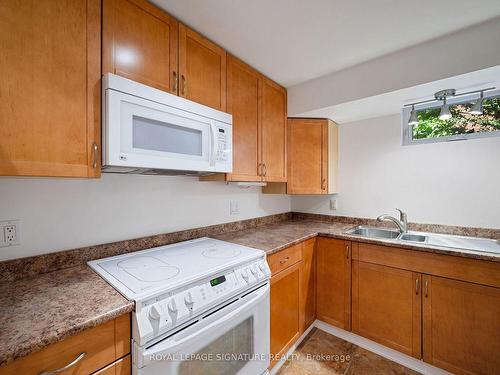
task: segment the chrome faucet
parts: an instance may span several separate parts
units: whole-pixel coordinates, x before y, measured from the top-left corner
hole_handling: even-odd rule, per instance
[[[377,216],[377,221],[381,222],[387,220],[387,221],[391,221],[397,225],[400,232],[401,233],[406,233],[407,231],[407,214],[400,209],[396,208],[396,210],[398,210],[400,214],[400,218],[399,220],[392,216],[385,214],[378,217]]]

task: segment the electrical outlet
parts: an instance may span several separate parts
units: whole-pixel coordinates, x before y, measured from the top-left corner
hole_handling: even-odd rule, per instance
[[[235,215],[239,214],[239,206],[238,201],[230,201],[230,215]]]
[[[8,246],[19,245],[20,243],[20,220],[11,220],[7,221],[0,221],[0,247],[4,247]]]
[[[338,202],[336,198],[331,198],[330,201],[330,210],[337,210],[338,208]]]

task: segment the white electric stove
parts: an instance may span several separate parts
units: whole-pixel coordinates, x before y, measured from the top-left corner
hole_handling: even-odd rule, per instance
[[[269,364],[269,281],[270,273],[264,251],[209,238],[208,237],[88,262],[91,267],[129,300],[135,301],[135,310],[133,314],[132,338],[133,373],[144,375],[210,374],[245,375],[264,374]]]

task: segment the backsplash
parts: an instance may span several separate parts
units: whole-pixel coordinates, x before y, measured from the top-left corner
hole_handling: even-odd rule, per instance
[[[275,224],[291,220],[317,221],[329,223],[343,223],[351,225],[369,225],[391,227],[391,223],[380,223],[374,219],[291,212],[268,216],[197,228],[109,243],[40,255],[36,256],[0,262],[0,282],[4,282],[77,266],[85,263],[90,260],[98,259],[188,240],[203,237],[208,237],[262,226]],[[500,229],[476,228],[429,224],[409,223],[409,230],[445,233],[450,234],[491,238],[500,240]]]

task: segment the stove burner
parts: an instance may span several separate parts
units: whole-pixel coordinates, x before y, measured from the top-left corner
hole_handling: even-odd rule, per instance
[[[212,248],[207,249],[202,252],[202,255],[208,258],[219,259],[232,258],[238,256],[241,252],[241,250],[236,248],[236,249],[232,247],[226,247],[220,248],[216,247],[212,247]]]
[[[179,268],[168,264],[157,258],[148,256],[138,256],[126,259],[117,263],[117,267],[122,269],[122,270],[138,280],[146,282],[158,282],[165,281],[179,274]]]

